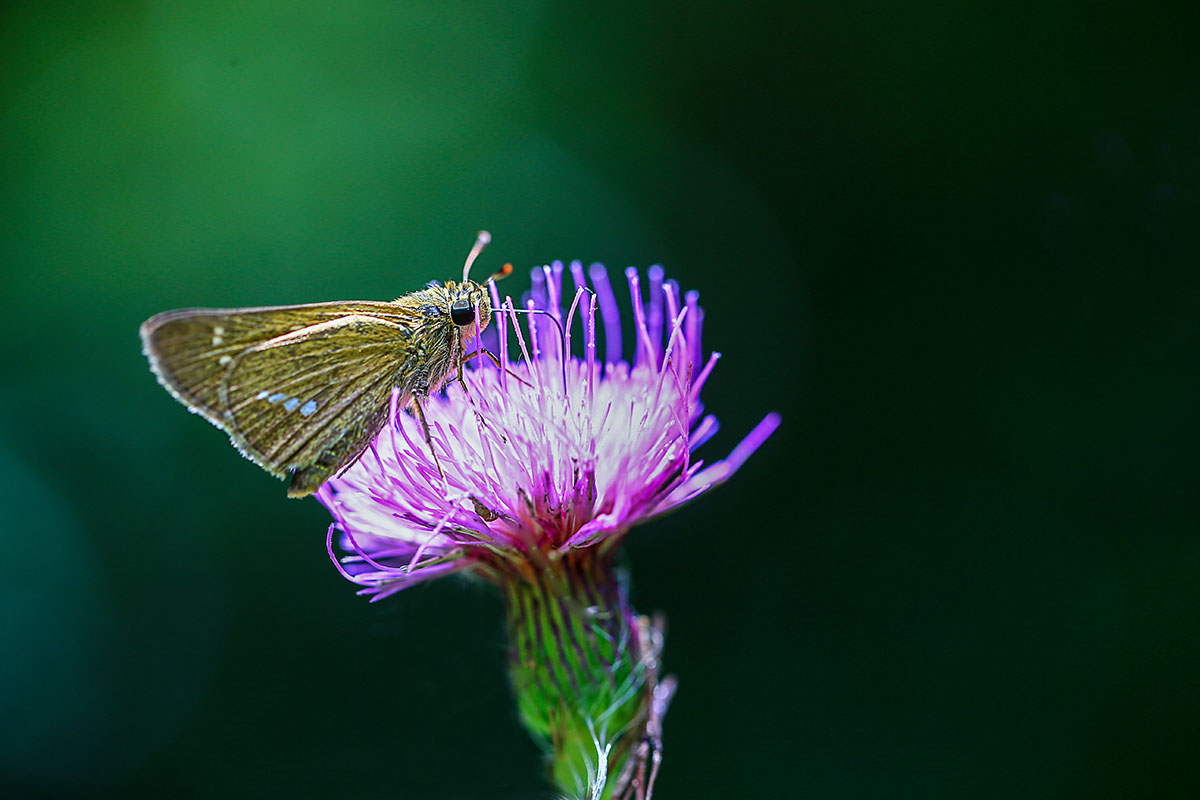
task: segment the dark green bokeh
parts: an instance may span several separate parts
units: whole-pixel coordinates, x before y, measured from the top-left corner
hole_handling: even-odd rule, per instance
[[[785,425],[730,485],[630,539],[637,607],[669,613],[667,667],[682,683],[668,718],[659,798],[1196,797],[1200,792],[1200,549],[1195,503],[1200,445],[1200,67],[1191,5],[1024,4],[676,4],[273,2],[17,4],[1,12],[0,273],[0,478],[6,515],[0,599],[0,796],[549,798],[505,684],[502,604],[484,588],[446,581],[369,606],[328,565],[322,543],[328,515],[238,457],[218,431],[188,415],[154,383],[138,350],[137,324],[164,308],[390,297],[455,273],[477,229],[493,231],[487,266],[576,257],[620,266],[658,262],[705,301],[706,344],[726,354],[705,395],[724,427],[705,455],[719,458],[769,409],[781,411]]]

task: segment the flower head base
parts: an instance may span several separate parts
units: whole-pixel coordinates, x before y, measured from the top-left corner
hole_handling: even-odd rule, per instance
[[[780,423],[771,413],[723,460],[707,466],[692,455],[718,428],[715,417],[702,415],[700,392],[720,354],[703,358],[700,341],[703,314],[695,291],[681,298],[677,285],[656,266],[649,269],[649,303],[643,301],[638,271],[626,271],[634,311],[635,357],[623,361],[621,323],[616,299],[603,266],[591,266],[589,289],[581,263],[555,264],[534,271],[534,286],[521,311],[532,311],[520,325],[511,297],[502,307],[491,283],[500,369],[486,362],[462,373],[466,388],[450,386],[444,397],[431,397],[424,407],[436,460],[430,452],[419,422],[393,405],[390,423],[357,463],[319,489],[318,498],[333,514],[329,545],[331,558],[335,531],[347,556],[333,559],[345,576],[378,599],[425,580],[466,569],[500,581],[518,561],[537,566],[570,552],[594,547],[606,553],[635,525],[673,509],[729,478]],[[575,284],[574,298],[564,313],[563,277],[568,270]],[[583,356],[572,355],[573,331],[582,326]],[[605,354],[597,353],[597,322],[604,327]],[[507,327],[515,332],[516,350],[510,350]]]

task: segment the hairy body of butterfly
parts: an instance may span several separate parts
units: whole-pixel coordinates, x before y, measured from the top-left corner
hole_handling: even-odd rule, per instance
[[[143,349],[159,382],[179,401],[226,432],[242,454],[278,478],[290,476],[289,497],[305,497],[354,460],[368,447],[387,420],[393,387],[399,390],[401,407],[411,408],[424,424],[422,402],[461,370],[469,339],[489,324],[492,308],[489,294],[482,285],[467,280],[437,284],[389,302],[357,301],[240,309],[191,309],[165,312],[148,319],[140,328]]]

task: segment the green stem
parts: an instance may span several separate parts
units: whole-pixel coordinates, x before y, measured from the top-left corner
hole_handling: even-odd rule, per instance
[[[549,758],[551,780],[572,799],[597,800],[618,796],[632,771],[626,763],[645,747],[637,747],[646,735],[657,679],[657,644],[652,642],[647,620],[637,617],[628,602],[625,585],[607,557],[588,550],[554,558],[540,569],[522,561],[506,579],[510,641],[510,673],[522,722]]]

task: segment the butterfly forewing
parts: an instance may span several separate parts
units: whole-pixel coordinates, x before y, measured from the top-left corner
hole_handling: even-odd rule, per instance
[[[203,415],[219,427],[225,427],[224,416],[219,397],[220,387],[232,362],[245,351],[280,336],[320,323],[354,314],[371,315],[403,325],[411,324],[417,318],[413,312],[393,303],[361,301],[357,302],[335,302],[303,305],[234,309],[193,309],[165,312],[145,321],[140,330],[144,350],[159,381],[175,396],[192,410]]]
[[[143,347],[160,382],[191,409],[229,433],[234,444],[246,455],[278,477],[296,469],[289,494],[307,495],[368,445],[386,418],[392,387],[402,382],[409,337],[423,315],[397,303],[361,301],[240,309],[199,309],[168,312],[149,319],[141,328]]]
[[[392,387],[397,385],[405,364],[405,343],[411,334],[406,327],[382,318],[353,314],[286,334],[246,350],[230,366],[218,395],[233,442],[247,455],[276,475],[311,465],[332,466],[347,456],[354,456],[368,445],[386,417]]]

